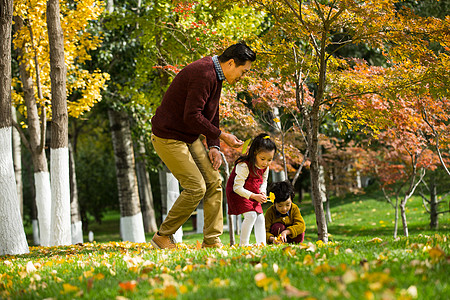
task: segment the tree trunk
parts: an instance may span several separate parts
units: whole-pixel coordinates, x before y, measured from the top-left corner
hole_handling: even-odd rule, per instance
[[[13,0],[0,0],[0,142],[0,217],[0,255],[8,254],[12,255],[28,253],[29,251],[21,217],[18,201],[18,197],[15,179],[12,152],[12,129],[11,106],[11,41],[13,6]]]
[[[48,0],[47,5],[47,23],[50,53],[50,65],[52,115],[51,140],[51,172],[52,210],[51,228],[52,232],[50,244],[54,246],[67,245],[71,244],[70,203],[69,163],[68,142],[68,118],[66,92],[66,69],[64,57],[64,38],[60,20],[60,13],[59,0]]]
[[[403,229],[404,236],[408,237],[409,236],[407,224],[406,213],[406,202],[404,201],[402,201],[400,205],[401,217],[402,221]]]
[[[319,128],[319,115],[318,107],[316,112],[313,107],[311,114],[311,122],[306,123],[310,123],[310,127],[308,131],[308,135],[309,139],[308,143],[311,162],[310,167],[311,189],[311,196],[315,211],[316,219],[316,223],[318,231],[318,239],[323,241],[324,243],[328,243],[328,235],[326,222],[325,215],[323,207],[323,201],[320,182],[320,177],[319,154],[318,148],[319,146],[318,136]]]
[[[51,197],[50,178],[44,146],[45,140],[45,118],[40,121],[38,110],[33,84],[33,80],[28,70],[32,67],[27,62],[22,59],[25,52],[24,48],[18,48],[19,64],[19,71],[22,84],[24,101],[27,109],[27,118],[30,150],[34,169],[34,175],[35,191],[36,195],[35,200],[37,209],[38,231],[40,235],[39,240],[41,246],[50,246],[51,203]],[[14,20],[17,32],[23,24],[23,20],[15,16]],[[37,86],[41,83],[36,82]],[[37,73],[39,68],[36,68]],[[40,77],[37,74],[37,79]]]
[[[15,177],[17,189],[19,205],[20,205],[20,212],[23,220],[23,191],[22,168],[22,159],[21,148],[20,135],[17,129],[13,128],[12,133],[12,140],[13,158]],[[14,106],[12,106],[12,117],[13,121],[17,123],[17,119],[16,110]]]
[[[162,208],[162,220],[164,220],[173,205],[176,201],[180,194],[179,188],[179,184],[177,180],[173,174],[164,166],[164,169],[159,172],[160,188],[161,194]],[[181,226],[173,235],[174,239],[179,243],[182,242],[183,231]]]
[[[143,218],[144,225],[144,229],[146,233],[156,232],[158,228],[157,228],[155,212],[154,208],[153,199],[152,189],[149,176],[145,164],[145,148],[143,143],[140,139],[137,144],[138,154],[136,162],[136,170],[138,182],[139,194],[141,207]]]
[[[83,243],[83,238],[82,221],[80,213],[78,198],[78,194],[76,178],[75,164],[73,147],[70,142],[69,145],[69,161],[70,183],[70,198],[71,220],[71,232],[72,244]]]
[[[327,196],[327,191],[325,177],[325,173],[324,169],[322,165],[320,165],[319,168],[319,188],[321,195],[322,201],[324,201],[326,206],[325,216],[326,218],[326,224],[327,224],[332,222],[331,217],[330,206],[330,202]]]
[[[433,229],[438,229],[438,203],[437,192],[436,183],[435,172],[431,172],[430,177],[429,187],[430,189],[430,228]]]
[[[122,239],[126,241],[137,242],[145,242],[145,236],[139,198],[137,180],[135,170],[135,164],[133,146],[128,115],[125,112],[115,111],[109,108],[108,113],[115,157],[117,182],[121,218],[120,219],[120,228]]]
[[[398,195],[396,195],[395,211],[395,215],[394,230],[394,239],[397,238],[398,232],[398,208],[399,206]]]

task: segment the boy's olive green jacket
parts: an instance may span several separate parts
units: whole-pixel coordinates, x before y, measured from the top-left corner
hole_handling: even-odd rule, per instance
[[[275,205],[270,206],[266,212],[265,215],[266,238],[266,242],[268,242],[270,237],[274,236],[270,231],[273,224],[278,223],[283,223],[291,232],[290,238],[294,238],[305,231],[305,223],[303,218],[301,215],[299,207],[295,204],[293,202],[288,216],[282,217],[278,217]]]

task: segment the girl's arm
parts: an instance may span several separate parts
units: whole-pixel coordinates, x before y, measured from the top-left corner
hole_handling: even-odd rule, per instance
[[[242,197],[249,199],[253,193],[244,188],[244,186],[245,182],[248,177],[249,173],[249,171],[248,167],[246,163],[239,163],[236,165],[235,172],[236,174],[233,185],[233,191]]]
[[[267,185],[269,173],[269,167],[267,167],[267,168],[263,175],[263,182],[260,187],[260,193],[266,194],[267,190]]]

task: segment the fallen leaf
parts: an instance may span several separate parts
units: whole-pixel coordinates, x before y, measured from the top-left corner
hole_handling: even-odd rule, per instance
[[[119,282],[119,285],[122,290],[127,291],[133,291],[136,287],[137,284],[135,280],[131,280],[133,281],[123,282]]]
[[[306,291],[302,291],[291,285],[288,285],[284,286],[284,293],[289,297],[293,297],[298,298],[305,297],[310,295],[310,292]]]
[[[382,241],[383,240],[377,237],[376,237],[372,239],[367,242],[377,243],[381,243]]]
[[[429,250],[428,252],[433,261],[439,260],[445,257],[445,252],[438,246],[435,247],[430,249]]]
[[[356,271],[349,269],[344,273],[342,277],[342,281],[346,284],[349,284],[357,280],[358,279],[358,275]]]
[[[196,244],[196,250],[200,250],[202,247],[202,245],[197,239]]]
[[[26,266],[26,272],[29,273],[36,271],[36,269],[32,261],[29,261]]]
[[[418,297],[418,293],[417,288],[416,286],[410,286],[407,290],[407,292],[411,297],[415,299],[416,298]]]
[[[164,297],[166,298],[173,297],[173,298],[177,297],[178,293],[175,286],[173,285],[169,285],[167,286],[166,286],[163,292]]]
[[[292,257],[296,255],[296,250],[290,246],[286,246],[288,247],[283,248],[283,254],[287,256]]]
[[[75,292],[79,291],[79,288],[70,284],[66,283],[64,283],[63,286],[63,291],[62,291],[64,294],[68,293]]]
[[[308,255],[305,256],[303,260],[303,264],[306,265],[311,265],[313,264],[313,260],[312,256],[308,254]]]

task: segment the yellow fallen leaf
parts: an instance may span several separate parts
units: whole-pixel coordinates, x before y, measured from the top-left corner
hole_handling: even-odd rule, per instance
[[[177,297],[178,293],[174,285],[169,285],[167,286],[166,286],[163,292],[164,297],[166,298],[173,297]]]
[[[377,243],[381,243],[382,241],[383,240],[377,237],[374,238],[368,241],[369,242]]]
[[[197,239],[196,244],[196,249],[199,250],[202,248],[202,245]]]
[[[283,249],[283,254],[287,256],[292,257],[296,255],[296,250],[290,246],[288,246]]]
[[[188,292],[188,289],[185,285],[181,285],[179,288],[181,294],[184,294]]]
[[[79,288],[70,284],[66,283],[64,283],[63,286],[63,291],[62,291],[64,294],[73,292],[77,292],[79,289]]]
[[[365,299],[369,300],[373,300],[374,298],[374,294],[370,291],[365,291],[364,296]]]
[[[311,265],[313,264],[313,260],[312,256],[308,254],[308,255],[305,256],[303,260],[303,264],[306,265]]]
[[[369,283],[369,286],[370,290],[375,291],[375,292],[381,290],[383,286],[384,285],[380,282],[372,282],[374,283]]]
[[[327,264],[329,263],[324,263],[324,264],[317,266],[313,271],[313,272],[315,275],[328,272],[331,269],[329,265]]]
[[[433,261],[439,260],[445,257],[445,252],[438,246],[435,247],[430,249],[429,250],[428,252]]]
[[[278,283],[274,278],[268,277],[262,272],[258,273],[257,273],[254,278],[257,286],[264,289],[266,291],[270,289],[275,289],[278,287]]]
[[[98,273],[92,277],[97,280],[101,280],[105,278],[105,275],[102,273]]]

